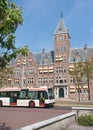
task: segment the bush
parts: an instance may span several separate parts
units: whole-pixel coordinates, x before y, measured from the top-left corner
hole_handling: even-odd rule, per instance
[[[93,126],[93,116],[91,115],[83,115],[79,117],[78,118],[78,123],[79,125],[88,126]]]

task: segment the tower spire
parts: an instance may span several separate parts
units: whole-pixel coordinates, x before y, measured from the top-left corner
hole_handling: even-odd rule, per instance
[[[61,9],[61,18],[63,18],[63,14]]]

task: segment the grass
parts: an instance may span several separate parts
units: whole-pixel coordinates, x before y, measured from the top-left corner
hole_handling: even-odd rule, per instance
[[[85,114],[86,115],[80,115],[82,116],[78,117],[78,123],[79,125],[88,126],[93,126],[93,115],[89,115]]]

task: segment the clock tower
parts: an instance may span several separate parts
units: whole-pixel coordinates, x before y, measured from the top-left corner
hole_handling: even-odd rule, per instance
[[[62,16],[61,18],[58,23],[58,24],[54,33],[54,83],[55,97],[58,98],[67,98],[68,96],[68,85],[69,79],[68,81],[69,77],[68,79],[69,73],[68,75],[69,63],[70,45],[70,38],[67,28],[66,29]]]

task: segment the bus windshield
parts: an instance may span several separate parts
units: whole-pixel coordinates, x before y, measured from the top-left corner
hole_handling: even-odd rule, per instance
[[[48,88],[48,93],[49,99],[54,99],[54,94],[52,89],[50,88]]]

